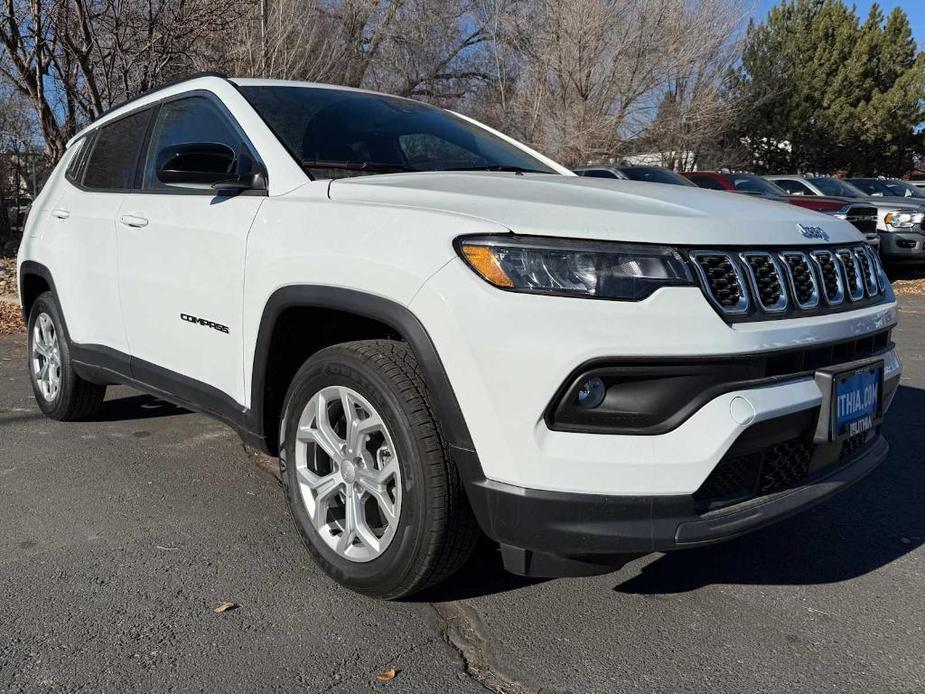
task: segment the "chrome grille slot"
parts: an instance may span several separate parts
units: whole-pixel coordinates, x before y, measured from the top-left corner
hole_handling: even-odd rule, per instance
[[[820,304],[819,287],[816,275],[806,254],[801,252],[786,252],[781,254],[788,276],[791,291],[798,307],[804,310],[814,309]]]
[[[842,303],[845,298],[844,280],[838,263],[833,253],[827,250],[817,250],[810,253],[811,257],[816,265],[822,280],[823,295],[830,306],[836,306]]]
[[[700,251],[691,254],[698,272],[710,299],[719,307],[722,312],[732,314],[742,314],[748,311],[750,303],[746,287],[741,272],[734,259],[730,254],[722,252]]]
[[[868,256],[873,268],[873,272],[877,281],[877,289],[878,293],[883,293],[886,287],[885,286],[886,278],[880,260],[879,252],[867,245],[864,249]]]
[[[849,298],[853,301],[859,301],[863,299],[865,295],[865,288],[860,265],[852,249],[841,249],[836,252],[836,256],[840,264],[843,275],[846,281],[846,292]]]
[[[776,258],[767,252],[746,252],[741,254],[751,284],[751,288],[758,304],[767,312],[774,313],[785,311],[788,306],[788,299],[781,268]]]
[[[876,296],[880,291],[875,267],[867,251],[867,247],[860,247],[852,249],[860,265],[867,296]]]

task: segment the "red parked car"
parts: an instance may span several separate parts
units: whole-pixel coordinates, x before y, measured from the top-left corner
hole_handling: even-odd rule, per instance
[[[791,195],[774,183],[754,174],[704,171],[682,172],[683,176],[702,188],[740,193],[785,202],[821,212],[836,213],[851,202],[844,198],[820,196],[799,196]]]

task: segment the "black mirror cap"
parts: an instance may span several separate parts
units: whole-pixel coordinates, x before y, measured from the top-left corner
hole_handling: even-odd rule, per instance
[[[200,184],[209,185],[235,180],[238,176],[239,162],[235,151],[225,144],[205,142],[201,143],[183,143],[166,147],[157,154],[156,175],[161,182],[171,184]]]
[[[267,191],[266,172],[262,165],[254,160],[246,150],[243,150],[237,161],[236,174],[232,179],[213,183],[212,188],[219,192],[234,193],[248,190]]]

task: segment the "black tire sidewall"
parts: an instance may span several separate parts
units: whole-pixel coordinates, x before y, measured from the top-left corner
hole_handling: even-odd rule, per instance
[[[395,393],[387,378],[372,365],[348,353],[327,351],[308,361],[297,374],[290,389],[284,416],[285,438],[282,454],[284,466],[283,477],[289,509],[303,540],[315,558],[332,577],[356,591],[381,597],[400,592],[406,578],[420,561],[426,530],[429,526],[426,469],[421,450],[410,425],[405,401]],[[322,388],[334,385],[350,387],[367,399],[382,417],[396,447],[401,472],[402,502],[398,528],[389,546],[382,555],[368,562],[352,562],[339,556],[316,533],[301,498],[295,467],[295,435],[301,415],[310,398]]]

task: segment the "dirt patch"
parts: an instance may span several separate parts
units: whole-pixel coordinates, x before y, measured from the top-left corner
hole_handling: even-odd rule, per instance
[[[25,327],[22,321],[22,316],[20,308],[17,303],[0,299],[0,335],[7,335],[25,332]]]

